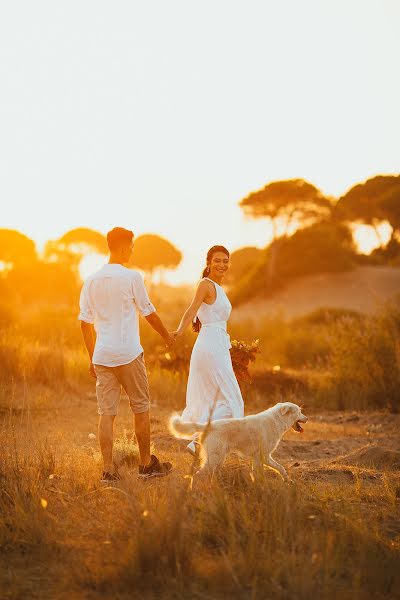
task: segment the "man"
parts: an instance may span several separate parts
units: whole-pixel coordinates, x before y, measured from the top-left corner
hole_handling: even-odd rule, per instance
[[[140,453],[139,478],[146,478],[167,475],[172,467],[169,462],[161,463],[150,451],[149,390],[147,376],[139,334],[138,311],[160,335],[167,346],[171,346],[175,338],[166,329],[149,299],[141,274],[122,266],[130,260],[133,248],[133,232],[117,226],[106,235],[110,254],[109,263],[88,278],[84,284],[81,292],[79,319],[84,340],[90,359],[90,374],[97,379],[96,384],[99,418],[98,434],[104,465],[101,481],[108,482],[121,479],[113,463],[113,428],[119,405],[121,384],[127,394],[134,417],[135,431]]]

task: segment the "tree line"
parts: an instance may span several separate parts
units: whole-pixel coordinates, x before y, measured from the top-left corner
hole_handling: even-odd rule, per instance
[[[3,307],[7,299],[9,304],[44,302],[65,305],[75,304],[81,283],[79,269],[82,259],[89,254],[108,255],[107,238],[100,232],[87,228],[76,228],[67,232],[58,239],[47,241],[42,256],[38,254],[35,244],[30,238],[16,230],[0,229],[0,260],[2,267],[0,274],[0,291]],[[144,271],[151,281],[156,271],[176,268],[182,260],[182,253],[171,242],[160,236],[153,234],[143,234],[136,238],[130,266]]]
[[[252,247],[242,248],[232,254],[232,268],[227,282],[231,287],[234,300],[240,302],[257,293],[268,293],[292,279],[313,273],[339,271],[351,268],[358,264],[400,264],[400,175],[380,175],[354,186],[340,198],[327,197],[314,185],[302,179],[271,182],[261,189],[250,193],[239,203],[245,214],[257,219],[262,218],[268,220],[272,229],[272,239],[264,249]],[[3,267],[0,278],[0,294],[12,302],[31,302],[43,300],[50,302],[68,304],[75,302],[80,283],[79,266],[83,257],[91,253],[108,254],[106,237],[102,233],[86,228],[77,228],[67,232],[58,239],[47,241],[42,257],[38,255],[34,241],[16,230],[0,229],[0,261]],[[155,234],[145,234],[136,238],[130,267],[144,270],[151,280],[156,272],[176,268],[182,260],[182,253],[169,241]],[[352,233],[353,228],[361,223],[374,228],[380,245],[370,256],[361,255],[357,250]],[[389,242],[384,242],[380,236],[381,223],[389,224],[391,232]]]
[[[317,273],[341,271],[363,264],[400,266],[400,175],[378,175],[354,186],[339,198],[325,196],[316,186],[302,179],[271,182],[261,189],[253,192],[241,200],[239,204],[245,213],[253,218],[266,218],[272,226],[272,240],[265,249],[247,248],[240,250],[236,258],[236,277],[234,282],[233,299],[238,302],[248,299],[258,293],[271,293],[294,278]],[[368,256],[361,254],[355,244],[353,233],[355,227],[362,224],[372,226],[376,233],[379,246]],[[386,243],[379,234],[381,224],[389,225],[390,237]]]

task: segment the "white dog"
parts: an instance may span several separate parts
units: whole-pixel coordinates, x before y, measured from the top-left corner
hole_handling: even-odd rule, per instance
[[[271,453],[275,450],[284,433],[291,428],[299,432],[304,431],[299,423],[306,423],[308,419],[302,412],[300,407],[290,402],[276,404],[275,406],[260,413],[242,418],[226,419],[217,420],[206,424],[183,422],[179,416],[175,415],[170,418],[169,428],[174,437],[187,438],[200,432],[199,440],[201,445],[201,467],[199,474],[205,474],[213,471],[216,467],[221,466],[226,455],[231,451],[236,451],[251,456],[256,465],[261,466],[265,464],[279,473],[285,481],[289,479],[285,469],[271,457]]]

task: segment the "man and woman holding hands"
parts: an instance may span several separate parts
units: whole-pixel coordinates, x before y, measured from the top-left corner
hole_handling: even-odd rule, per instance
[[[186,407],[182,415],[185,421],[206,422],[212,420],[244,416],[243,400],[232,366],[227,325],[231,310],[231,305],[221,285],[224,276],[229,267],[229,251],[222,246],[213,246],[207,254],[207,263],[191,304],[185,312],[177,330],[171,333],[165,327],[149,298],[141,273],[123,266],[129,262],[133,249],[133,232],[117,226],[106,235],[110,253],[109,262],[86,280],[81,291],[79,316],[83,336],[90,360],[90,372],[96,379],[96,391],[99,416],[99,439],[104,465],[101,481],[106,483],[121,479],[113,463],[113,428],[119,405],[121,385],[127,394],[134,417],[134,426],[140,454],[139,477],[144,479],[167,475],[172,469],[171,463],[159,461],[157,457],[150,454],[150,420],[149,413],[150,401],[148,381],[139,332],[138,313],[142,315],[153,329],[161,336],[169,348],[190,324],[199,332],[191,357],[186,399]],[[187,448],[193,454],[196,450],[196,441],[192,439]]]

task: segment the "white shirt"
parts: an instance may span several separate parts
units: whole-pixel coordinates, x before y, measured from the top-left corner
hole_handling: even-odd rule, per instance
[[[97,337],[92,362],[99,365],[112,367],[127,364],[139,356],[143,351],[140,341],[138,315],[138,310],[144,317],[152,314],[156,310],[150,300],[142,278],[139,272],[128,269],[119,264],[106,264],[100,270],[88,277],[81,290],[79,320],[94,324]]]

